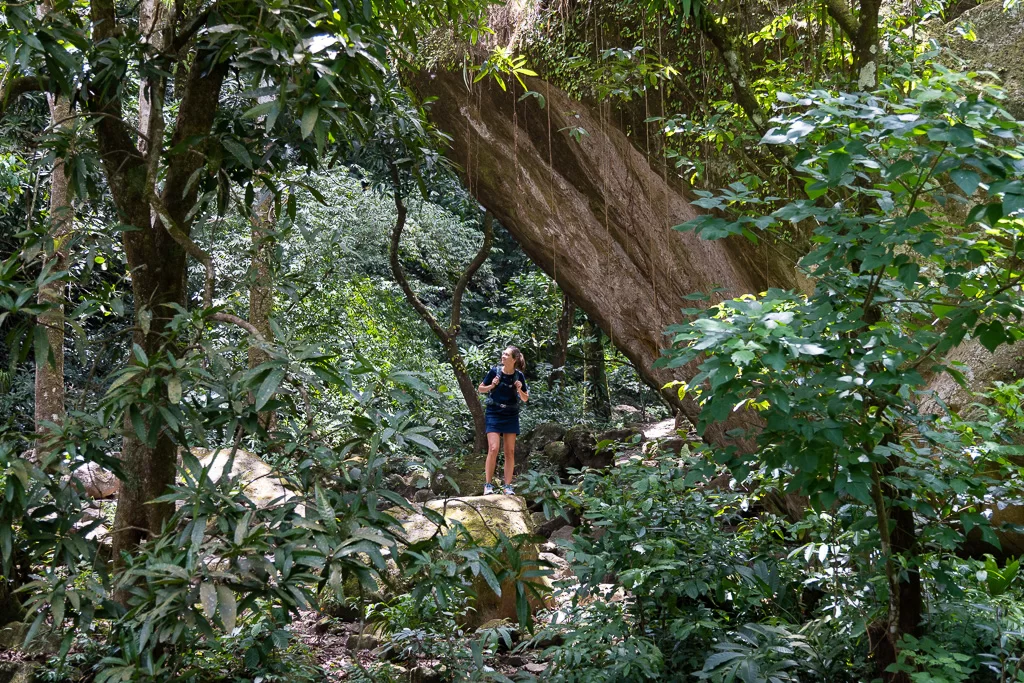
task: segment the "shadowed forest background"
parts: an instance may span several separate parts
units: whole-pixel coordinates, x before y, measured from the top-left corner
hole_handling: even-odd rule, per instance
[[[1024,15],[1016,2],[836,0],[749,3],[694,0],[572,1],[43,0],[0,7],[0,681],[669,681],[1024,682],[1024,488],[1024,345],[1024,144]],[[509,344],[524,352],[531,399],[521,408],[514,495],[484,495],[484,405],[476,387]]]

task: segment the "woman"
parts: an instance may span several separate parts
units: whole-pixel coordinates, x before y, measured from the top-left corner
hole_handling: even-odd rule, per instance
[[[486,409],[486,434],[488,442],[488,452],[485,464],[485,478],[484,495],[495,493],[491,481],[494,474],[500,442],[503,441],[504,453],[504,495],[515,495],[511,484],[513,475],[515,442],[520,430],[519,421],[519,402],[529,401],[529,391],[524,374],[525,360],[518,348],[509,345],[502,353],[500,364],[491,368],[477,389],[480,393],[489,394]]]

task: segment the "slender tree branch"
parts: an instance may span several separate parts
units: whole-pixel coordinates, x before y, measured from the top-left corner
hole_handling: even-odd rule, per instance
[[[395,225],[392,231],[389,253],[389,261],[392,272],[401,289],[412,306],[438,337],[443,341],[449,341],[452,336],[451,328],[446,329],[440,325],[430,310],[426,307],[415,293],[407,279],[399,259],[399,247],[407,216],[407,209],[401,197],[400,179],[397,166],[391,162],[390,169],[394,187],[394,201],[396,206],[397,214]]]
[[[215,321],[234,325],[243,329],[247,332],[259,343],[266,345],[267,341],[255,326],[241,317],[229,313],[220,312],[209,315],[209,319]]]
[[[825,0],[825,6],[830,16],[836,21],[840,28],[850,41],[856,41],[860,28],[859,22],[848,5],[844,0]]]
[[[191,39],[206,23],[210,15],[210,11],[206,10],[197,15],[181,32],[174,37],[171,47],[172,52],[178,52],[185,47]]]
[[[490,252],[493,240],[493,220],[491,212],[487,211],[484,218],[484,241],[478,253],[462,275],[455,288],[453,296],[450,328],[454,334],[458,334],[461,324],[461,306],[462,298],[470,280],[486,260]]]

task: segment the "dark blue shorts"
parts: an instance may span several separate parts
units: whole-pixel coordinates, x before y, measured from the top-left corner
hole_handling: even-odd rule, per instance
[[[518,435],[520,432],[519,418],[518,413],[510,414],[503,414],[486,410],[485,415],[486,426],[485,433],[514,434]]]

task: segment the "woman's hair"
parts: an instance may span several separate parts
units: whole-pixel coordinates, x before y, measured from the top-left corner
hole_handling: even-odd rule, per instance
[[[518,348],[514,346],[508,346],[507,348],[510,352],[514,360],[516,369],[525,373],[526,365],[524,356]]]

